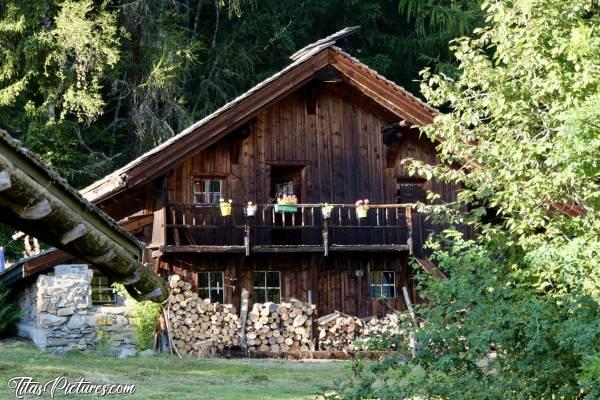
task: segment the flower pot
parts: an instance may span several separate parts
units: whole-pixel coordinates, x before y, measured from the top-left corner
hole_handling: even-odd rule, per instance
[[[275,204],[275,212],[282,213],[293,213],[297,211],[297,205]]]
[[[221,215],[224,216],[230,216],[232,211],[232,207],[230,206],[220,206]]]
[[[246,216],[250,217],[254,217],[256,213],[257,209],[257,207],[255,206],[249,206],[247,207],[246,208]]]
[[[356,214],[358,219],[366,218],[367,216],[368,208],[362,207],[357,207],[356,210]]]
[[[321,211],[322,211],[322,215],[324,219],[328,219],[331,218],[332,209],[330,208],[322,208]]]

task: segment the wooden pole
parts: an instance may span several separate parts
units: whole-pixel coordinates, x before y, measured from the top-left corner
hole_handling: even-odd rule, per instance
[[[167,309],[163,310],[165,314],[165,319],[169,341],[170,347],[172,348],[179,358],[183,358],[182,357],[177,348],[174,344],[172,335],[170,327],[170,320],[169,322],[170,314],[170,307],[167,307]]]
[[[251,219],[252,218],[248,217],[246,219],[244,240],[245,254],[246,256],[250,256],[250,229]]]
[[[323,238],[324,252],[324,256],[328,256],[329,252],[329,248],[328,231],[328,219],[324,219],[323,224]]]
[[[246,333],[246,324],[248,312],[249,294],[248,290],[242,287],[241,296],[240,319],[241,321],[240,344],[243,350],[247,348]]]
[[[409,254],[412,255],[413,253],[413,237],[412,239],[413,232],[412,213],[412,209],[410,206],[406,207],[406,212],[407,234],[408,238],[407,239],[407,244],[409,248]]]
[[[411,318],[413,328],[410,333],[410,338],[409,338],[412,357],[415,358],[416,356],[416,344],[414,336],[417,328],[417,325],[415,316],[411,301],[410,300],[407,288],[403,286],[402,290],[409,314]]]

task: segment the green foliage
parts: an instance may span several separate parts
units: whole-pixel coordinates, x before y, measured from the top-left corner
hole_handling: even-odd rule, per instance
[[[423,208],[447,222],[469,224],[478,230],[478,240],[464,241],[458,233],[450,230],[430,243],[434,261],[451,276],[448,281],[436,281],[426,276],[421,277],[422,294],[428,303],[417,310],[427,322],[417,335],[419,347],[411,369],[399,362],[378,363],[366,373],[361,369],[341,392],[345,398],[409,398],[413,396],[449,399],[590,399],[598,397],[598,355],[600,351],[600,155],[600,61],[599,8],[590,1],[518,0],[513,1],[485,1],[486,27],[452,43],[460,74],[454,79],[425,70],[422,91],[433,105],[450,109],[423,130],[431,139],[439,140],[440,164],[431,167],[415,161],[407,161],[412,172],[462,186],[455,204],[441,204],[436,193],[429,196],[435,205]],[[559,211],[558,206],[576,204],[586,212],[572,218]],[[415,368],[423,372],[413,381]]]
[[[590,391],[588,395],[591,398],[600,398],[600,359],[599,355],[594,357],[590,357],[585,360],[581,373],[579,375],[579,382],[582,387],[589,388]]]
[[[0,336],[8,332],[11,327],[20,320],[22,314],[19,308],[16,304],[9,303],[10,290],[4,286],[4,284],[0,282]]]
[[[457,72],[455,67],[456,61],[448,46],[448,42],[454,38],[470,34],[474,29],[482,24],[484,16],[481,8],[482,0],[461,0],[457,1],[439,0],[399,0],[399,13],[406,18],[406,22],[414,24],[414,47],[419,53],[418,55],[438,72],[454,76]]]
[[[96,5],[91,1],[65,1],[51,0],[35,2],[17,0],[0,4],[0,88],[0,127],[19,137],[28,146],[75,184],[83,178],[96,175],[95,165],[107,162],[103,150],[113,144],[115,139],[93,134],[97,130],[90,126],[103,114],[106,103],[103,84],[107,74],[113,69],[120,59],[119,46],[119,36],[124,33],[117,25],[117,13],[108,10],[105,4]],[[89,147],[90,141],[97,151]]]
[[[152,347],[159,317],[162,312],[162,304],[158,304],[150,301],[138,302],[129,295],[123,286],[119,284],[114,284],[120,296],[126,297],[125,304],[131,312],[132,321],[132,325],[134,329],[136,338],[136,346],[139,351],[150,349]]]

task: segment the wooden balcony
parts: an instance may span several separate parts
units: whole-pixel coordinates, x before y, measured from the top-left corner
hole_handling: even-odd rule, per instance
[[[169,203],[166,211],[166,244],[160,251],[167,252],[241,253],[292,252],[317,252],[327,255],[331,252],[370,251],[412,251],[413,241],[413,220],[412,205],[405,204],[370,205],[366,218],[357,218],[355,205],[343,204],[333,204],[330,219],[323,218],[320,204],[299,204],[296,213],[277,213],[273,204],[259,204],[254,216],[246,216],[245,205],[233,205],[231,216],[222,216],[219,207],[185,203]]]

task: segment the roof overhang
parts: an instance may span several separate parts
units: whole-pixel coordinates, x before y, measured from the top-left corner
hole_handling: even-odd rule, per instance
[[[164,280],[140,262],[142,247],[141,243],[121,227],[109,216],[87,201],[53,170],[48,168],[4,131],[0,131],[0,222],[24,232],[96,266],[112,277],[115,281],[123,283],[130,294],[138,300],[163,301],[168,295],[168,289]]]
[[[360,91],[380,107],[411,125],[422,126],[432,123],[437,111],[404,89],[380,75],[334,45],[334,40],[308,47],[286,68],[257,85],[208,116],[192,125],[177,135],[139,157],[120,169],[82,190],[82,195],[90,201],[99,202],[125,190],[130,190],[147,183],[171,170],[177,164],[209,146],[249,121],[265,109],[314,79],[320,71],[327,67],[333,68],[342,75],[344,83]]]

